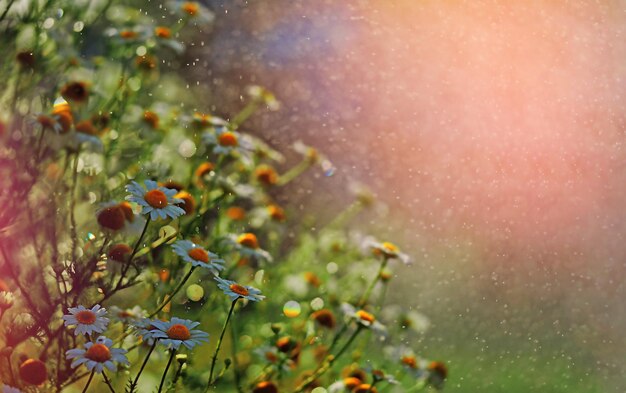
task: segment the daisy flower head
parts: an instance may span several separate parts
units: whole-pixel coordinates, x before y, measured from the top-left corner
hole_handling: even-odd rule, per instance
[[[158,328],[154,324],[155,320],[148,318],[141,318],[131,322],[131,326],[134,331],[135,336],[141,338],[143,342],[145,342],[150,345],[154,344],[155,336],[154,330]]]
[[[84,364],[89,371],[94,371],[101,374],[105,368],[113,372],[117,370],[117,364],[130,365],[126,355],[127,350],[120,348],[112,348],[113,341],[104,336],[99,336],[95,342],[88,342],[84,345],[84,349],[78,348],[66,351],[66,355],[67,359],[74,359],[71,364],[71,368],[75,368]]]
[[[241,285],[234,281],[223,279],[216,276],[215,279],[218,283],[218,287],[233,301],[239,298],[243,298],[247,300],[257,302],[263,300],[266,296],[261,295],[261,291],[253,287]]]
[[[69,314],[62,316],[65,326],[75,326],[74,335],[85,334],[90,336],[96,333],[101,333],[105,331],[110,320],[106,317],[107,313],[106,309],[97,304],[90,309],[88,309],[81,305],[68,309]]]
[[[181,345],[189,349],[192,349],[203,342],[208,342],[208,333],[194,328],[201,323],[174,317],[169,321],[152,320],[152,325],[156,328],[151,331],[153,339],[158,339],[160,343],[170,348],[179,349]]]
[[[149,214],[150,219],[154,220],[158,218],[176,218],[185,214],[185,210],[176,205],[183,203],[183,200],[174,197],[177,192],[176,190],[158,186],[157,182],[148,179],[144,183],[146,187],[145,189],[138,183],[134,181],[125,187],[130,194],[126,199],[136,203],[142,207],[142,214]]]
[[[137,305],[131,309],[122,309],[116,306],[112,306],[110,309],[110,313],[112,317],[121,322],[127,324],[145,318],[148,313],[139,306]]]
[[[203,136],[203,141],[207,144],[213,147],[213,153],[227,155],[239,148],[241,144],[241,134],[231,130],[224,126],[216,126],[213,133],[212,131],[206,132]]]
[[[224,126],[229,125],[227,121],[219,117],[208,114],[197,112],[195,112],[192,116],[190,120],[192,125],[197,129],[203,129],[207,128],[211,126]]]
[[[259,245],[258,239],[255,234],[251,233],[244,233],[237,236],[235,234],[229,238],[236,251],[238,251],[242,256],[247,257],[253,257],[271,262],[272,258],[270,254],[265,250],[261,249]]]
[[[381,335],[386,335],[386,328],[384,325],[377,321],[375,315],[362,309],[357,309],[352,305],[344,302],[341,306],[344,315],[348,318],[346,319],[354,321],[359,325],[366,328],[370,329],[377,333]]]
[[[385,241],[386,242],[379,242],[372,238],[366,238],[364,241],[364,246],[372,252],[376,256],[381,256],[388,259],[398,259],[402,261],[405,265],[410,265],[411,263],[410,257],[408,255],[401,252],[398,246],[393,243]]]
[[[190,263],[194,266],[202,267],[210,270],[214,275],[218,275],[219,271],[223,270],[225,261],[216,254],[211,252],[200,246],[188,240],[178,240],[173,244],[172,248],[176,254],[182,258],[185,262]]]

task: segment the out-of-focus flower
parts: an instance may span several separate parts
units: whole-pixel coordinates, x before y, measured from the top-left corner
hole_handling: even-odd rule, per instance
[[[271,204],[267,206],[267,211],[271,219],[275,221],[281,222],[286,220],[286,215],[284,210],[279,206],[275,204]]]
[[[12,292],[8,291],[0,291],[0,313],[5,310],[10,308],[13,306],[15,298]]]
[[[197,2],[189,1],[172,1],[170,3],[179,15],[193,21],[197,23],[205,24],[209,23],[213,21],[215,17],[213,13],[208,9],[201,4]]]
[[[47,368],[44,363],[40,359],[26,359],[20,366],[19,369],[19,374],[21,379],[26,383],[32,385],[42,385],[48,378]]]
[[[260,382],[253,388],[252,393],[277,393],[279,392],[278,388],[275,383],[274,383],[270,381],[262,381],[264,382]]]
[[[61,90],[61,94],[64,99],[68,101],[73,103],[80,104],[84,103],[88,100],[89,96],[89,92],[87,83],[80,81],[73,81],[75,82],[70,82],[63,86]]]
[[[117,370],[117,364],[128,365],[129,363],[125,355],[127,351],[121,348],[112,348],[113,341],[103,336],[99,336],[95,342],[88,342],[84,345],[84,349],[78,348],[66,351],[67,359],[74,359],[71,364],[71,368],[75,368],[84,364],[89,371],[95,370],[96,373],[102,373],[105,367],[109,370],[113,372]]]
[[[242,255],[248,257],[253,257],[269,261],[273,260],[272,259],[271,255],[266,251],[260,248],[258,240],[256,236],[252,233],[245,233],[238,236],[233,235],[229,238],[235,249],[237,251]]]
[[[74,335],[80,335],[84,334],[92,336],[95,333],[100,333],[104,332],[110,320],[106,317],[107,313],[106,309],[98,305],[93,306],[90,310],[81,305],[77,306],[79,307],[68,308],[69,314],[62,316],[65,326],[75,326]]]
[[[261,184],[265,186],[271,186],[277,184],[279,179],[279,176],[275,170],[275,169],[268,165],[264,164],[256,168],[254,172],[254,176],[257,181]]]
[[[246,211],[242,207],[236,206],[230,206],[226,211],[226,216],[232,220],[235,221],[241,221],[245,219],[246,215]]]
[[[218,283],[218,287],[233,301],[236,299],[241,298],[257,302],[262,300],[266,297],[262,295],[259,289],[249,286],[240,285],[234,281],[223,279],[219,277],[214,277]]]
[[[146,317],[147,313],[144,309],[137,305],[130,309],[122,309],[116,306],[112,306],[109,311],[111,316],[117,320],[123,323],[127,324],[141,319]]]
[[[222,154],[227,155],[237,149],[240,145],[241,136],[238,132],[232,131],[223,126],[217,126],[213,132],[211,131],[206,132],[203,136],[203,142],[213,147],[213,152],[216,154]]]
[[[127,262],[129,257],[132,252],[132,248],[126,244],[120,243],[114,245],[110,247],[107,254],[108,258],[116,262],[122,263]]]
[[[135,59],[135,64],[139,70],[146,72],[152,71],[152,70],[156,69],[157,65],[157,59],[153,56],[149,54],[145,54],[147,55],[137,56]]]
[[[102,228],[113,231],[118,231],[124,228],[127,221],[134,221],[134,215],[131,208],[128,214],[127,206],[113,202],[108,202],[110,203],[103,204],[96,214],[98,223]]]
[[[174,195],[174,198],[182,200],[183,202],[177,205],[185,211],[185,215],[191,215],[194,213],[196,206],[196,202],[194,197],[189,192],[185,191],[180,191]]]
[[[197,129],[201,130],[206,128],[210,126],[221,126],[223,127],[228,125],[228,122],[225,120],[216,116],[211,115],[198,112],[195,112],[191,118],[191,124]]]
[[[329,386],[328,393],[337,393],[352,392],[352,390],[361,385],[363,381],[358,378],[354,377],[347,377],[343,379],[335,382]]]
[[[148,318],[141,318],[136,320],[131,323],[131,326],[134,330],[135,335],[140,338],[145,342],[151,345],[153,344],[155,339],[154,334],[154,330],[157,329],[154,323],[155,320]]]
[[[172,247],[172,248],[176,254],[182,258],[185,262],[190,263],[194,266],[202,267],[210,270],[215,275],[219,275],[219,271],[223,270],[225,261],[216,254],[211,252],[200,246],[188,240],[177,240]]]
[[[182,345],[189,349],[193,349],[197,345],[199,345],[203,342],[208,342],[209,333],[195,329],[200,323],[189,320],[174,317],[169,321],[165,321],[155,320],[151,322],[155,329],[151,331],[153,339],[158,339],[160,343],[170,348],[178,349]]]
[[[165,218],[175,218],[185,214],[185,210],[175,205],[184,201],[174,197],[176,190],[160,187],[155,181],[147,180],[144,183],[146,187],[145,189],[135,181],[131,182],[126,188],[130,195],[125,198],[142,206],[142,214],[149,214],[150,218],[155,221],[158,217]]]
[[[398,246],[390,242],[379,242],[369,236],[368,238],[364,239],[364,246],[368,249],[375,255],[384,257],[390,259],[397,259],[401,260],[404,264],[408,265],[412,264],[410,258],[408,255],[401,252]]]
[[[432,361],[427,365],[428,374],[429,372],[427,379],[429,384],[433,386],[437,390],[443,389],[443,387],[448,375],[448,369],[446,365],[442,362],[438,361]]]
[[[251,86],[247,87],[246,91],[250,97],[256,100],[260,100],[267,105],[268,109],[275,111],[280,109],[280,102],[276,98],[273,93],[266,89],[260,86],[256,85]]]
[[[357,309],[353,306],[347,303],[343,303],[341,306],[342,310],[347,318],[366,328],[371,329],[377,333],[382,335],[386,335],[386,329],[384,325],[377,321],[375,316],[373,314],[362,309]]]
[[[169,39],[171,36],[171,32],[170,28],[163,26],[159,26],[155,27],[154,32],[155,36],[159,38]]]
[[[20,389],[13,387],[12,387],[8,385],[4,385],[2,389],[2,392],[5,393],[23,393]]]
[[[143,115],[142,120],[153,129],[155,129],[155,130],[159,128],[159,122],[160,120],[158,114],[152,111],[148,110],[147,110],[142,113],[144,114]]]
[[[334,315],[331,310],[326,309],[322,309],[316,311],[311,314],[311,319],[321,326],[329,329],[333,329],[336,325],[336,320]]]
[[[206,177],[213,171],[215,167],[213,163],[209,162],[204,162],[198,166],[194,172],[194,178],[195,176],[197,187],[201,188],[208,184],[206,181]]]

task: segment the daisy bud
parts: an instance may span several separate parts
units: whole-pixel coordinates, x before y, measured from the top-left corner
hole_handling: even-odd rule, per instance
[[[117,205],[104,208],[98,213],[97,218],[99,225],[106,229],[116,231],[122,229],[124,226],[126,221],[126,217],[123,210]]]
[[[19,374],[21,379],[28,384],[35,385],[40,385],[44,383],[48,378],[47,371],[45,364],[41,361],[37,359],[28,359],[22,363],[19,368]]]
[[[269,186],[274,185],[278,183],[279,177],[275,170],[271,166],[267,165],[261,165],[255,169],[254,175],[258,182],[265,186]]]
[[[246,213],[244,209],[240,207],[236,206],[232,206],[227,209],[226,214],[227,217],[234,221],[241,221],[245,219]]]

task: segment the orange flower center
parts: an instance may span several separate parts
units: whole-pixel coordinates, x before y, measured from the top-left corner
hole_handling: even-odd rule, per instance
[[[181,324],[174,324],[167,330],[166,334],[167,334],[169,338],[177,340],[188,340],[191,336],[189,329],[185,326]]]
[[[348,377],[343,380],[345,387],[349,389],[353,389],[361,384],[362,382],[361,380],[355,377]]]
[[[250,293],[249,292],[245,287],[235,283],[229,286],[229,289],[233,292],[241,296],[246,296]]]
[[[193,259],[201,262],[208,263],[209,261],[209,257],[207,252],[203,249],[198,247],[199,248],[194,248],[188,251],[188,255]]]
[[[259,246],[257,237],[254,234],[250,233],[245,233],[247,234],[243,234],[238,237],[237,242],[241,245],[245,247],[253,249],[257,249]]]
[[[157,189],[154,189],[147,192],[144,196],[144,198],[149,205],[155,208],[163,208],[167,206],[168,202],[165,193]]]
[[[161,38],[170,38],[171,34],[171,32],[169,28],[165,27],[156,27],[155,30],[156,37],[157,36]]]
[[[357,317],[364,321],[371,323],[375,321],[375,319],[374,315],[363,310],[360,310],[356,312]]]
[[[75,316],[77,321],[81,324],[86,325],[90,325],[95,323],[96,321],[96,317],[95,313],[89,310],[82,310],[84,311],[79,311]]]
[[[218,141],[219,145],[226,147],[233,147],[238,145],[238,140],[237,136],[233,133],[228,131],[223,133],[218,136]]]
[[[410,367],[411,368],[416,369],[417,367],[417,361],[415,357],[413,356],[403,356],[401,360],[402,363]]]
[[[197,14],[198,10],[198,6],[196,3],[188,2],[187,2],[182,5],[182,10],[188,14],[192,16]]]
[[[99,363],[103,363],[111,359],[111,354],[109,349],[106,345],[102,344],[94,344],[86,351],[85,357],[91,360]]]

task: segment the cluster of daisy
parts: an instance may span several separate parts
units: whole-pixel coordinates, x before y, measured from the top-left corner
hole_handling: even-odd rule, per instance
[[[315,216],[307,219],[288,204],[287,185],[312,170],[322,179],[336,172],[326,155],[298,140],[293,146],[293,154],[283,155],[247,129],[248,119],[260,110],[278,110],[281,103],[268,89],[251,85],[242,97],[245,106],[237,113],[222,116],[201,107],[196,95],[181,103],[177,97],[189,97],[177,61],[193,41],[194,30],[211,23],[215,15],[199,2],[173,1],[139,11],[120,1],[76,5],[63,0],[42,2],[8,2],[0,20],[9,57],[13,54],[16,64],[7,64],[7,89],[0,106],[0,130],[7,166],[0,171],[14,182],[15,198],[0,214],[0,255],[10,286],[0,280],[0,378],[4,391],[201,391],[304,392],[319,387],[331,392],[374,392],[388,385],[441,389],[447,376],[447,365],[421,357],[396,342],[408,343],[426,332],[429,320],[417,311],[388,304],[385,295],[390,283],[412,260],[395,244],[354,233],[346,228],[360,211],[379,207],[372,193],[360,187],[354,189],[355,201],[326,222]],[[91,36],[100,33],[105,37],[96,57],[85,49],[83,30]],[[286,157],[297,157],[290,166]]]

